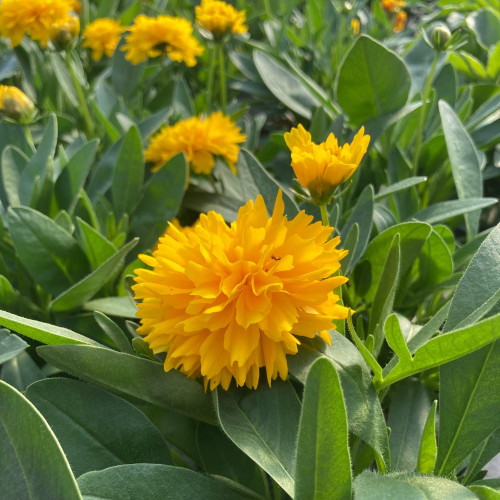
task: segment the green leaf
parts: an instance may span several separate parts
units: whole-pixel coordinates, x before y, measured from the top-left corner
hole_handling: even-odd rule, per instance
[[[203,475],[185,468],[156,464],[134,464],[117,466],[100,471],[86,473],[78,479],[78,484],[85,500],[123,500],[127,499],[156,500],[162,499],[187,498],[209,500],[235,500],[250,499],[259,497],[231,482]]]
[[[391,463],[393,471],[403,470],[412,471],[416,469],[423,430],[430,407],[430,400],[425,387],[417,380],[406,380],[396,386],[392,393],[392,400],[389,409],[389,415],[387,424],[391,431],[389,439],[391,454]]]
[[[500,500],[500,492],[494,489],[487,486],[479,485],[472,485],[468,488],[474,493],[475,493],[480,500]]]
[[[463,484],[469,484],[476,476],[486,464],[487,464],[497,455],[500,448],[500,427],[490,436],[486,439],[471,453],[467,468],[467,472],[463,480]]]
[[[7,329],[0,329],[0,364],[4,363],[9,360],[15,357],[20,353],[24,351],[28,346],[26,342],[17,336],[9,333]]]
[[[51,305],[52,310],[57,311],[64,311],[73,309],[82,305],[94,296],[117,270],[123,266],[123,260],[128,253],[136,246],[138,239],[136,238],[125,245],[99,267],[80,281],[54,299]]]
[[[460,200],[482,197],[482,183],[480,167],[478,157],[474,143],[458,117],[453,110],[446,102],[441,100],[439,103],[439,110],[454,180],[458,196]],[[469,240],[477,234],[478,230],[480,211],[466,214],[465,221],[466,221],[467,235]]]
[[[138,64],[133,64],[129,61],[125,59],[125,53],[122,49],[125,42],[124,36],[122,37],[114,52],[111,63],[111,80],[114,90],[119,94],[125,98],[130,98],[134,93],[143,76],[146,66],[146,61]]]
[[[500,288],[500,255],[498,251],[500,247],[500,224],[498,224],[482,243],[479,249],[471,261],[461,280],[458,285],[454,296],[451,303],[450,311],[443,331],[448,331],[463,323],[468,323],[468,318],[477,310],[495,296]]]
[[[76,221],[79,231],[82,244],[93,270],[96,269],[116,253],[117,250],[115,246],[95,229],[86,222],[78,217],[76,217]]]
[[[6,208],[10,205],[20,205],[21,203],[19,192],[19,184],[22,173],[29,161],[28,157],[19,149],[14,146],[8,146],[3,150],[3,154],[1,164],[1,178],[3,185],[1,189],[4,191],[2,198],[2,202]],[[29,204],[29,199],[27,200],[23,200],[25,204]]]
[[[19,355],[3,364],[0,379],[12,386],[23,393],[30,384],[42,379],[45,378],[45,375],[27,352],[21,352]]]
[[[397,499],[412,500],[477,500],[476,496],[466,488],[458,483],[448,479],[431,476],[405,472],[394,473],[386,475],[380,475],[367,470],[357,476],[354,482],[354,500],[361,500]]]
[[[2,452],[2,459],[0,463],[0,475],[2,479],[0,486],[0,496],[7,499],[24,498],[40,500],[64,498],[65,500],[82,499],[67,460],[54,434],[42,416],[32,404],[19,392],[4,382],[0,380],[0,448]]]
[[[196,434],[196,442],[203,469],[206,473],[214,475],[223,476],[242,485],[260,493],[264,493],[267,486],[263,481],[263,477],[261,469],[244,453],[219,429],[204,423],[198,423]]]
[[[384,339],[384,324],[386,319],[392,311],[396,291],[399,283],[401,254],[399,233],[396,233],[389,249],[380,278],[376,293],[373,301],[373,305],[369,321],[368,333],[374,336],[374,346],[372,350],[375,356],[378,356]]]
[[[339,377],[331,361],[325,358],[319,358],[312,364],[306,381],[297,444],[297,454],[295,470],[295,492],[294,499],[299,500],[319,499],[329,500],[350,498],[352,482],[351,463],[348,442],[348,429],[347,418],[343,395]]]
[[[299,211],[298,207],[292,197],[288,194],[288,190],[283,189],[277,181],[269,174],[258,160],[248,151],[242,149],[239,156],[237,167],[245,204],[250,199],[255,199],[259,193],[262,195],[269,215],[272,214],[276,199],[279,189],[282,189],[283,196],[283,200],[285,207],[285,213],[290,220],[297,215]]]
[[[95,139],[83,145],[71,158],[60,174],[55,185],[55,194],[59,208],[67,210],[71,215],[76,206],[80,192],[84,184],[94,160],[96,154],[99,141]]]
[[[402,379],[431,368],[453,361],[477,350],[500,338],[500,313],[471,326],[440,335],[432,339],[417,350],[414,355],[411,365],[399,362],[380,383],[374,382],[378,389],[385,387]]]
[[[188,169],[184,155],[181,153],[169,160],[155,173],[151,177],[144,190],[142,197],[132,220],[131,231],[133,235],[140,238],[140,250],[152,247],[165,230],[167,226],[167,222],[173,219],[177,213],[183,197],[187,181]]]
[[[98,311],[94,312],[94,317],[97,323],[108,337],[113,341],[120,351],[130,354],[134,353],[130,342],[128,338],[119,326],[113,321],[104,314]]]
[[[303,341],[297,355],[288,357],[289,370],[300,382],[305,383],[310,366],[318,357],[325,356],[334,364],[340,378],[348,417],[349,431],[365,441],[375,452],[378,456],[382,466],[390,468],[390,457],[386,424],[378,396],[373,386],[370,371],[358,349],[347,339],[336,331],[331,331],[332,338],[331,347],[327,346],[325,342],[319,338]]]
[[[321,105],[320,101],[316,97],[304,83],[273,57],[259,50],[254,50],[253,55],[253,60],[261,78],[266,86],[277,99],[290,109],[305,118],[310,119],[312,115],[312,109]]]
[[[386,258],[395,235],[399,233],[400,239],[400,254],[401,258],[399,276],[404,276],[406,272],[410,269],[419,255],[426,240],[429,236],[432,229],[430,225],[418,222],[409,222],[396,225],[384,231],[375,237],[370,243],[363,257],[363,261],[368,261],[369,269],[368,276],[363,277],[366,281],[369,276],[369,286],[368,291],[364,294],[364,298],[368,303],[372,302],[379,284]]]
[[[403,365],[409,365],[412,361],[412,357],[405,340],[396,314],[391,314],[386,320],[384,326],[384,331],[387,342],[389,346],[395,353]]]
[[[500,342],[495,342],[490,345],[470,355],[440,368],[440,419],[438,452],[435,470],[438,475],[446,475],[450,473],[485,439],[498,428],[498,415],[500,411],[500,392],[492,389],[500,386]],[[494,319],[500,320],[500,314],[482,322],[483,324]],[[499,324],[494,327],[500,338]],[[468,338],[469,343],[474,345],[473,338]]]
[[[225,433],[234,443],[263,469],[292,497],[294,489],[294,465],[296,438],[301,407],[295,392],[289,382],[273,381],[272,389],[261,383],[257,389],[252,391],[240,388],[227,391],[213,391],[214,403],[220,426]]]
[[[5,327],[17,332],[28,337],[48,345],[71,344],[88,344],[99,345],[94,341],[68,329],[60,327],[50,324],[25,318],[0,310],[0,324]]]
[[[492,10],[484,8],[476,10],[467,17],[467,24],[475,33],[480,42],[487,48],[497,43],[498,41],[498,34],[500,31],[500,19],[498,15],[498,5],[497,8],[497,14]]]
[[[197,382],[188,378],[178,371],[164,372],[162,364],[108,349],[90,346],[42,346],[37,349],[38,354],[49,363],[69,373],[85,380],[96,384],[108,390],[131,396],[169,410],[172,410],[199,420],[214,424],[215,420],[209,395],[205,394],[202,386]]]
[[[356,264],[363,255],[369,242],[371,232],[373,216],[374,204],[373,187],[368,184],[363,190],[357,201],[349,218],[343,227],[341,233],[341,241],[345,241],[352,226],[357,223],[359,227],[359,236],[355,247],[350,254],[350,258],[344,272],[345,274],[349,274],[350,270],[354,268]],[[344,261],[341,268],[344,269]]]
[[[62,53],[50,51],[48,55],[58,83],[64,94],[72,105],[76,108],[79,106],[78,97],[68,69],[62,58]]]
[[[135,318],[137,310],[137,307],[134,302],[127,296],[120,296],[116,297],[107,297],[93,300],[88,302],[84,305],[84,309],[90,311],[98,311],[110,316],[114,316],[126,318]]]
[[[26,207],[10,207],[8,213],[9,229],[15,249],[21,261],[35,281],[47,291],[54,294],[58,294],[73,284],[84,275],[87,268],[87,264],[85,255],[74,238],[67,232],[51,219],[33,209]]]
[[[487,207],[497,203],[497,198],[469,198],[462,200],[454,200],[446,201],[431,205],[420,211],[412,215],[411,219],[414,219],[431,224],[444,221],[456,216],[470,213]]]
[[[433,472],[435,465],[437,453],[436,434],[436,416],[437,400],[435,400],[430,409],[423,429],[419,452],[418,456],[417,469],[418,472],[431,474]]]
[[[113,177],[111,189],[113,204],[117,218],[123,213],[132,213],[138,201],[142,186],[144,177],[144,157],[142,147],[142,139],[137,126],[132,126],[128,131],[123,141],[116,166],[113,172]]]
[[[63,448],[75,476],[79,476],[90,471],[103,469],[117,465],[137,463],[173,464],[166,443],[159,431],[144,414],[128,402],[107,392],[79,381],[62,378],[54,378],[36,382],[27,389],[26,396],[44,417]]]
[[[374,201],[379,201],[384,198],[388,196],[405,190],[411,187],[419,184],[423,182],[427,181],[427,177],[423,176],[416,176],[414,177],[410,177],[401,181],[396,182],[387,186],[382,186],[379,191],[374,197]]]
[[[389,50],[380,43],[365,35],[360,35],[347,53],[340,67],[336,84],[336,99],[342,108],[356,125],[360,125],[370,118],[399,110],[406,104],[409,94],[411,81],[409,72],[404,62],[393,52]],[[383,72],[379,68],[384,68]],[[391,78],[386,77],[390,74]]]

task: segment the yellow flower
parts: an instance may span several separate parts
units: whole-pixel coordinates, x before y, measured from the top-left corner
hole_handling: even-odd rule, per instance
[[[197,173],[210,174],[215,164],[214,154],[223,157],[233,172],[235,172],[235,164],[238,158],[239,148],[238,144],[244,142],[246,137],[234,123],[220,112],[216,112],[205,118],[199,117],[192,117],[179,122],[172,126],[166,126],[157,134],[153,137],[149,146],[145,152],[145,160],[154,164],[153,171],[157,170],[168,160],[180,152],[184,152],[193,171]]]
[[[212,33],[215,38],[219,38],[229,32],[237,34],[247,33],[248,27],[244,24],[246,16],[245,12],[236,10],[233,6],[223,1],[215,0],[202,0],[200,6],[195,7],[196,22],[199,27]]]
[[[21,120],[29,118],[34,109],[34,105],[30,98],[24,94],[21,90],[15,87],[0,85],[0,110],[4,111],[7,116],[15,120]]]
[[[381,0],[381,5],[384,10],[389,13],[393,13],[404,7],[406,5],[404,0]]]
[[[78,16],[74,15],[70,15],[68,19],[64,21],[53,24],[51,28],[51,34],[50,39],[53,44],[60,49],[64,49],[69,46],[78,35],[80,31],[80,21]]]
[[[92,51],[91,57],[94,61],[98,61],[102,58],[104,54],[108,57],[112,56],[119,42],[121,35],[125,29],[120,23],[121,22],[108,18],[100,18],[88,24],[83,33],[84,41],[83,46],[91,49]]]
[[[303,126],[299,124],[298,128],[292,128],[291,132],[283,134],[285,141],[291,151],[292,167],[297,178],[301,185],[308,189],[311,196],[318,204],[326,203],[332,195],[336,187],[348,179],[356,170],[368,147],[370,136],[364,134],[364,127],[361,128],[354,138],[351,144],[344,144],[341,148],[332,132],[324,143],[317,144],[312,142],[310,133],[305,130]]]
[[[203,48],[192,34],[193,30],[192,26],[188,20],[179,17],[159,16],[155,18],[140,15],[135,18],[133,25],[129,29],[130,33],[126,37],[126,43],[122,48],[126,53],[126,59],[137,65],[150,57],[157,57],[165,51],[170,59],[179,62],[183,61],[188,67],[196,66],[196,58],[203,53]]]
[[[351,26],[353,30],[354,35],[359,35],[360,31],[360,22],[357,18],[353,18],[351,21]]]
[[[70,0],[3,0],[0,4],[0,33],[5,37],[10,39],[13,46],[18,46],[25,34],[29,35],[33,40],[39,41],[42,46],[46,47],[50,38],[52,25],[64,23],[69,19],[74,3]]]
[[[293,220],[287,220],[280,190],[270,219],[261,195],[240,209],[237,220],[228,226],[220,215],[214,212],[203,214],[194,226],[180,231],[171,225],[161,239],[153,256],[139,256],[151,269],[138,269],[134,291],[139,300],[137,316],[142,320],[138,330],[155,353],[166,352],[164,370],[178,369],[190,377],[204,376],[205,387],[215,388],[220,385],[227,390],[233,377],[239,386],[258,387],[259,369],[265,367],[268,385],[279,376],[286,380],[288,370],[286,355],[296,354],[301,337],[313,338],[317,334],[329,344],[331,339],[328,330],[334,328],[333,320],[347,318],[348,309],[338,304],[339,297],[332,291],[348,280],[343,276],[331,276],[341,267],[339,262],[348,252],[336,248],[340,242],[339,236],[329,240],[333,228],[312,222],[312,217],[301,211]]]
[[[396,34],[397,33],[401,31],[405,28],[407,20],[407,15],[405,11],[399,11],[396,15],[394,23],[393,30]]]

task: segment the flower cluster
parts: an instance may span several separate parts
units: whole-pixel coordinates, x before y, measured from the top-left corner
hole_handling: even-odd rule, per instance
[[[201,29],[211,32],[214,38],[220,38],[230,32],[237,34],[242,34],[248,31],[248,27],[244,24],[246,16],[245,12],[236,10],[233,6],[223,1],[217,0],[202,0],[201,4],[195,8],[196,22]]]
[[[228,226],[219,214],[212,212],[202,216],[194,226],[180,230],[170,225],[152,256],[139,256],[151,269],[138,269],[134,291],[139,302],[137,315],[142,321],[138,330],[155,353],[167,352],[164,370],[179,369],[190,377],[204,376],[205,385],[213,389],[220,385],[227,390],[233,378],[239,386],[257,387],[260,367],[265,367],[268,384],[279,376],[285,380],[288,373],[286,355],[296,354],[300,337],[312,338],[318,334],[329,344],[331,339],[328,330],[334,328],[333,320],[347,318],[348,309],[338,304],[339,297],[332,291],[346,282],[348,278],[332,275],[341,267],[339,262],[348,252],[336,249],[340,241],[339,237],[330,239],[333,228],[310,222],[314,219],[302,211],[290,222],[284,214],[283,195],[279,192],[272,216],[269,218],[262,196],[258,196],[256,202],[250,201],[239,211],[237,220]]]
[[[154,164],[153,170],[157,170],[168,160],[180,152],[184,152],[192,170],[196,173],[210,174],[215,164],[214,155],[222,156],[230,168],[234,171],[239,152],[238,144],[244,142],[246,137],[231,120],[220,112],[216,112],[206,117],[192,117],[179,122],[172,126],[166,126],[152,138],[151,142],[145,153],[146,160]]]
[[[11,86],[0,85],[0,110],[4,112],[9,117],[13,119],[22,121],[23,119],[27,119],[34,112],[34,105],[30,98],[24,94],[21,90],[15,87]]]
[[[196,66],[196,58],[203,53],[203,48],[193,35],[193,27],[187,19],[169,16],[150,17],[143,15],[139,15],[135,19],[126,38],[126,43],[122,48],[126,53],[126,59],[137,65],[151,57],[156,57],[165,52],[170,59],[179,62],[184,62],[188,67]]]
[[[403,9],[406,4],[404,0],[381,0],[381,5],[383,9],[389,14],[394,15],[393,28],[393,32],[400,32],[405,28],[407,20],[407,13]]]
[[[403,9],[396,14],[394,21],[393,28],[393,32],[397,33],[401,31],[405,28],[407,20],[407,14]]]
[[[301,185],[308,190],[311,197],[318,204],[326,203],[331,198],[336,187],[348,179],[355,171],[368,148],[370,136],[364,134],[364,127],[361,128],[354,138],[351,144],[338,145],[338,142],[332,132],[324,143],[317,144],[312,142],[311,134],[305,130],[303,126],[299,124],[298,128],[293,128],[290,133],[285,133],[284,137],[287,145],[291,151],[292,167],[297,178]]]
[[[10,39],[12,46],[16,46],[20,44],[24,36],[27,35],[33,39],[39,41],[42,46],[46,47],[51,37],[51,31],[55,25],[62,25],[70,21],[71,14],[74,8],[74,0],[3,0],[0,3],[0,34],[4,37]]]
[[[105,54],[108,58],[112,56],[119,42],[121,35],[125,29],[120,23],[121,22],[108,18],[100,18],[88,24],[83,33],[84,43],[83,41],[83,46],[91,49],[92,53],[92,59],[95,61],[99,61]]]

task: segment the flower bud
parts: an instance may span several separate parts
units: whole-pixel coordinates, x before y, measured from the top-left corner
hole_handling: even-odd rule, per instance
[[[445,50],[451,37],[451,33],[447,26],[443,25],[438,25],[433,28],[431,32],[431,41],[434,47],[437,51],[441,51]]]
[[[10,118],[17,121],[23,121],[27,120],[35,109],[34,105],[30,98],[23,93],[20,89],[12,86],[6,86],[0,85],[0,109]]]
[[[80,29],[80,23],[79,18],[75,15],[71,15],[64,23],[58,23],[54,24],[51,28],[51,41],[57,49],[62,50],[68,48],[79,33]]]

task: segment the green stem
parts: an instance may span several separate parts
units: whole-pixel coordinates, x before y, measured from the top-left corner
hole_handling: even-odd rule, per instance
[[[320,209],[322,220],[323,225],[327,226],[331,225],[329,223],[329,218],[326,204],[321,204],[320,207]]]
[[[264,0],[264,4],[267,18],[270,19],[272,18],[272,11],[271,9],[269,0]]]
[[[213,95],[213,89],[215,69],[216,65],[217,51],[217,45],[212,45],[210,53],[209,64],[209,68],[207,86],[207,101],[208,111],[212,111],[212,105],[214,96]]]
[[[422,99],[422,105],[420,111],[416,133],[416,139],[414,151],[413,171],[413,175],[417,175],[418,171],[418,163],[422,141],[423,128],[425,123],[425,118],[427,103],[432,85],[433,80],[435,71],[440,54],[440,52],[436,52],[428,77]]]
[[[66,52],[66,60],[67,66],[69,71],[76,91],[80,107],[81,114],[84,122],[85,131],[88,139],[93,138],[93,126],[84,93],[77,76],[73,66],[69,52]]]
[[[24,126],[24,128],[27,142],[33,151],[34,153],[36,150],[31,132],[29,127],[26,123]]]
[[[219,54],[219,62],[220,84],[220,94],[221,104],[222,110],[225,115],[226,112],[227,97],[226,78],[225,71],[224,50],[224,46],[222,42],[218,42]]]

